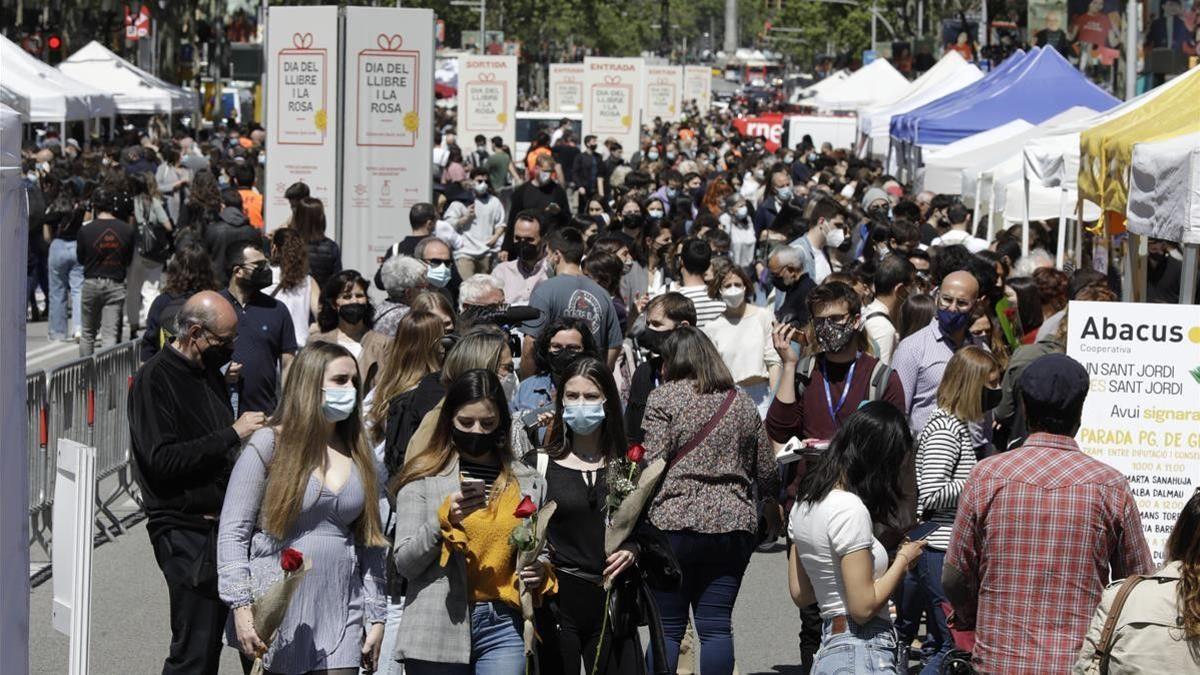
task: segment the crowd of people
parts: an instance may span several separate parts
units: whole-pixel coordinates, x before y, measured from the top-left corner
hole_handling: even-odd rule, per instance
[[[1116,301],[1119,276],[1091,268],[1054,269],[1055,223],[1035,223],[1028,255],[1013,230],[989,230],[953,197],[910,190],[869,161],[806,140],[776,151],[734,132],[729,115],[691,110],[686,122],[649,124],[637,149],[561,127],[545,131],[524,159],[481,135],[470,151],[443,125],[435,151],[436,201],[411,206],[409,227],[376,270],[342,270],[340,248],[327,232],[323,205],[302,182],[287,188],[292,217],[271,233],[262,229],[262,129],[130,136],[121,150],[88,151],[49,136],[28,157],[31,210],[31,271],[48,259],[50,339],[80,338],[81,353],[119,341],[126,322],[144,361],[129,390],[132,455],[155,555],[169,589],[172,637],[163,673],[215,673],[226,642],[270,673],[527,673],[735,672],[733,609],[751,556],[784,542],[796,615],[777,617],[780,634],[800,634],[777,658],[812,673],[907,673],[911,661],[924,673],[1198,672],[1200,665],[1200,493],[1187,502],[1157,571],[1126,478],[1075,445],[1089,375],[1065,353],[1069,300]],[[254,603],[280,579],[283,550],[298,549],[311,564],[275,635],[258,633]],[[1151,301],[1178,301],[1181,263],[1172,243],[1151,243],[1148,290]],[[543,508],[544,549],[517,534]],[[1158,582],[1122,585],[1131,574]]]

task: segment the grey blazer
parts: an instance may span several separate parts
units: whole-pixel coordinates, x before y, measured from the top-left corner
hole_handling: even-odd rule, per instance
[[[460,489],[458,463],[456,457],[443,473],[404,485],[397,494],[394,557],[396,569],[408,582],[405,604],[394,658],[401,661],[412,659],[440,663],[468,664],[471,656],[471,633],[465,561],[461,553],[455,551],[445,567],[438,565],[442,543],[438,510],[447,497]],[[515,461],[512,468],[524,495],[529,495],[540,508],[545,496],[545,479],[533,469]]]

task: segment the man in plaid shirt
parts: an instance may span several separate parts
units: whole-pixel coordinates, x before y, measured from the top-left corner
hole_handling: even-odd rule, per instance
[[[1039,357],[1022,375],[1018,383],[1031,434],[1021,448],[979,462],[964,487],[943,568],[943,586],[954,607],[958,623],[975,626],[974,662],[979,673],[1046,675],[1069,673],[1107,582],[1135,574],[1149,574],[1154,568],[1135,501],[1124,476],[1117,470],[1082,453],[1073,438],[1079,428],[1083,403],[1089,386],[1085,367],[1063,354]]]

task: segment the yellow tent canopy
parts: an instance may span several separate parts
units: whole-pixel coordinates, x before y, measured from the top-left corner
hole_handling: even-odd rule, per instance
[[[1080,166],[1078,180],[1080,197],[1096,203],[1106,210],[1124,214],[1127,206],[1128,192],[1128,177],[1132,159],[1133,146],[1137,143],[1150,142],[1200,130],[1200,67],[1196,67],[1180,77],[1187,78],[1161,95],[1121,116],[1082,132],[1080,136]]]

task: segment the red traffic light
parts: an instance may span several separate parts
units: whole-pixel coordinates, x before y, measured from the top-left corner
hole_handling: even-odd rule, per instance
[[[56,50],[62,47],[62,41],[60,37],[56,35],[51,35],[47,41],[47,45],[49,49]]]

